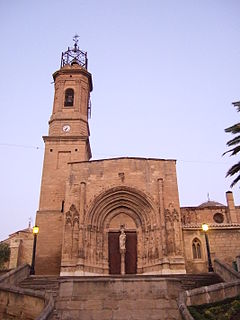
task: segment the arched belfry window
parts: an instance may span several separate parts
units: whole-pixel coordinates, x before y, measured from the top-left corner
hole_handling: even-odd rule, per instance
[[[192,249],[193,255],[193,259],[200,259],[202,258],[202,254],[201,243],[199,239],[195,238],[192,243]]]
[[[74,102],[74,90],[70,88],[68,89],[66,89],[65,94],[65,99],[64,106],[71,107],[69,106],[73,106]]]

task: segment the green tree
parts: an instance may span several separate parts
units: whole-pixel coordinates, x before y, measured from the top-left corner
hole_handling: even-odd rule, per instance
[[[225,129],[225,132],[235,135],[235,137],[227,142],[227,146],[232,149],[225,152],[223,155],[230,153],[230,156],[235,155],[237,155],[240,151],[240,124],[239,122]],[[230,185],[232,187],[237,183],[239,182],[240,178],[240,160],[239,162],[235,164],[227,171],[226,176],[226,177],[231,176],[237,175]],[[233,103],[234,107],[236,107],[238,113],[239,111],[240,113],[240,101]]]
[[[3,242],[1,243],[0,244],[0,269],[3,269],[4,267],[4,263],[8,261],[10,257],[10,248],[8,244]]]

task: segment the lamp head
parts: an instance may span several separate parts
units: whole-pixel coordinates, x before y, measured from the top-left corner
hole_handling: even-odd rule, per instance
[[[202,230],[205,232],[207,232],[209,228],[208,225],[209,224],[203,223],[202,226]]]
[[[34,235],[37,235],[39,232],[39,227],[38,226],[34,226],[32,231]]]

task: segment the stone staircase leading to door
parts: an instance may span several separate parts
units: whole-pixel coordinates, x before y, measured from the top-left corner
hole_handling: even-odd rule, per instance
[[[182,291],[218,283],[223,281],[216,273],[205,273],[203,274],[155,275],[96,276],[92,277],[68,277],[46,276],[31,276],[23,281],[18,285],[22,288],[28,288],[33,290],[47,293],[51,293],[55,301],[55,309],[49,320],[75,319],[92,320],[102,320],[139,319],[181,319],[178,311],[177,302],[178,293]],[[166,314],[171,314],[171,317],[167,318]]]

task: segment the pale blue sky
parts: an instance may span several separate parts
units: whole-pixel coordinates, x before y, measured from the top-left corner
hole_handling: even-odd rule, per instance
[[[51,74],[59,68],[61,53],[71,44],[74,33],[80,34],[80,48],[88,52],[89,70],[93,74],[94,88],[92,95],[91,144],[94,159],[121,156],[134,156],[178,159],[177,168],[180,202],[182,206],[194,206],[206,201],[208,191],[211,199],[225,203],[225,193],[229,188],[230,180],[225,178],[226,170],[238,160],[220,156],[226,150],[225,143],[230,138],[223,129],[239,120],[239,116],[230,102],[240,100],[240,22],[239,18],[240,0],[155,0],[111,0],[60,1],[0,0],[0,67],[1,131],[0,144],[1,156],[0,161],[1,193],[0,210],[1,216],[0,239],[4,239],[12,232],[27,227],[29,216],[34,220],[38,204],[44,146],[41,136],[48,133],[48,122],[52,109],[54,91]],[[236,203],[240,204],[238,186],[233,189]]]

